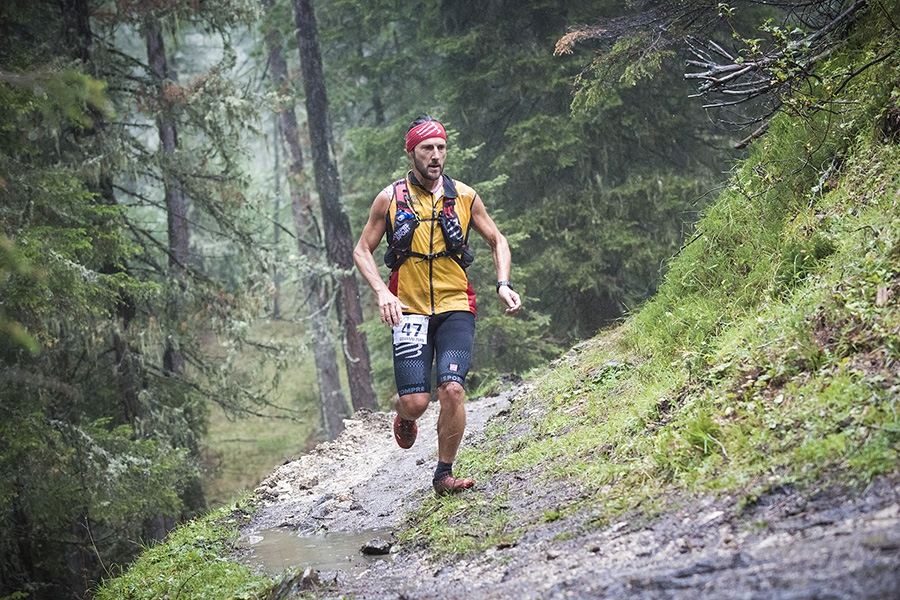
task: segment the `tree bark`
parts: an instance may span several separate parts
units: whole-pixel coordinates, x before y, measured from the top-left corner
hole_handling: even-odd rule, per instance
[[[141,437],[141,426],[147,415],[139,396],[141,384],[141,368],[135,351],[128,343],[126,332],[135,310],[134,299],[123,291],[119,297],[116,308],[121,331],[115,329],[112,334],[113,356],[108,365],[117,382],[125,421],[131,426],[135,437]],[[74,598],[90,597],[92,583],[102,577],[100,550],[95,545],[88,528],[91,518],[89,506],[84,505],[74,513],[76,518],[69,524],[69,543],[65,544],[66,565],[68,569],[68,588]],[[82,68],[88,70],[91,66],[91,45],[93,37],[90,22],[90,8],[88,0],[62,0],[61,6],[66,26],[62,34],[67,48],[71,48],[73,56],[82,62]],[[86,181],[88,188],[95,193],[99,204],[113,206],[117,204],[112,175],[104,167],[95,180],[91,178]],[[88,109],[93,124],[81,132],[76,132],[76,139],[88,139],[99,134],[106,127],[106,116],[98,110]],[[103,274],[115,274],[124,271],[123,265],[108,263],[99,268]],[[148,537],[149,529],[141,533]],[[0,590],[4,587],[0,580]]]
[[[273,147],[274,155],[274,164],[273,168],[274,184],[273,229],[273,244],[275,248],[279,247],[281,235],[280,213],[281,209],[281,187],[280,140],[278,118],[276,114],[274,121],[273,133],[274,141]],[[282,314],[281,303],[281,288],[282,274],[276,267],[273,277],[273,307],[272,314],[275,319],[280,319]]]
[[[167,82],[171,81],[162,33],[161,23],[153,17],[148,17],[144,23],[148,60],[157,90],[158,112],[157,121],[165,184],[165,201],[167,213],[168,245],[170,276],[179,281],[183,276],[189,253],[189,226],[187,214],[187,203],[182,189],[176,177],[171,174],[170,165],[178,145],[177,129],[166,94]],[[169,340],[164,354],[163,365],[166,373],[176,377],[184,372],[184,358],[182,352],[173,341]]]
[[[148,15],[143,23],[147,47],[148,61],[156,88],[158,106],[157,121],[160,143],[161,166],[164,182],[167,217],[169,268],[168,276],[174,285],[183,285],[190,258],[188,203],[179,180],[172,172],[176,159],[175,155],[178,144],[177,127],[171,102],[167,96],[167,86],[172,83],[173,78],[168,65],[161,24],[154,16]],[[179,378],[184,375],[185,367],[184,355],[176,340],[170,336],[167,340],[163,358],[163,371],[169,376]],[[198,512],[206,506],[205,495],[198,479],[192,479],[181,493],[181,498],[189,512]],[[199,446],[192,436],[188,448],[195,460],[200,461]],[[180,318],[179,307],[173,303],[168,310],[174,327]],[[164,529],[167,517],[163,514],[161,523]]]
[[[178,145],[177,128],[166,95],[166,82],[171,81],[161,27],[158,21],[149,18],[146,24],[146,37],[149,63],[157,88],[159,107],[157,121],[162,154],[166,162],[171,162]],[[189,226],[187,212],[187,201],[177,180],[167,168],[164,176],[165,186],[165,200],[168,218],[168,231],[169,265],[175,274],[181,274],[188,262],[189,252]]]
[[[117,315],[122,331],[113,333],[114,362],[110,365],[116,374],[122,400],[125,419],[133,428],[136,436],[140,428],[140,422],[146,418],[146,411],[139,399],[139,392],[142,387],[139,360],[124,335],[135,312],[135,299],[123,291],[117,303]],[[72,49],[73,56],[80,60],[86,69],[92,65],[90,47],[93,36],[90,24],[90,8],[88,0],[62,0],[61,5],[66,26],[62,35],[67,47]],[[102,205],[113,206],[118,204],[115,194],[112,176],[105,167],[97,177],[96,181],[88,180],[88,186]],[[81,132],[75,132],[76,138],[97,136],[105,127],[107,117],[98,110],[88,109],[93,124]],[[121,273],[125,269],[121,264],[109,264],[102,265],[100,272],[107,274]]]
[[[309,316],[312,333],[312,344],[323,417],[323,427],[330,439],[335,439],[343,429],[343,419],[350,417],[349,408],[341,387],[340,377],[333,337],[328,324],[328,311],[330,292],[327,280],[315,276],[312,267],[323,262],[319,233],[314,220],[312,202],[303,181],[303,156],[300,144],[296,115],[292,106],[284,105],[277,112],[279,132],[289,151],[287,180],[291,199],[292,213],[299,251],[307,260],[309,266],[302,278],[303,286],[308,295]],[[288,70],[278,32],[270,28],[265,36],[269,57],[269,68],[273,80],[279,86],[284,86],[288,78]],[[266,11],[271,9],[274,0],[262,0]]]
[[[333,141],[330,122],[328,118],[328,104],[321,57],[317,40],[317,27],[311,0],[293,0],[294,13],[306,101],[307,117],[311,143],[313,168],[322,211],[327,258],[344,273],[338,277],[338,314],[344,330],[346,366],[354,409],[377,409],[366,336],[359,328],[362,323],[362,310],[359,298],[359,284],[353,272],[353,238],[348,218],[341,205],[341,194],[337,168],[332,156]]]

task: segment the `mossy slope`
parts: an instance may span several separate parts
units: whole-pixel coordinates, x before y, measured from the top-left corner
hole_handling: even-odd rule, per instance
[[[897,469],[900,438],[900,172],[900,61],[897,30],[876,10],[867,16],[869,27],[858,28],[798,101],[790,102],[731,175],[727,188],[699,222],[694,236],[672,261],[659,293],[619,328],[599,335],[533,376],[506,421],[495,424],[486,443],[462,453],[458,468],[484,483],[480,497],[436,501],[414,516],[409,539],[428,540],[441,552],[466,552],[517,539],[538,524],[577,512],[590,515],[588,522],[600,525],[629,510],[653,515],[675,499],[703,493],[729,493],[750,501],[772,485],[818,486],[863,484]]]

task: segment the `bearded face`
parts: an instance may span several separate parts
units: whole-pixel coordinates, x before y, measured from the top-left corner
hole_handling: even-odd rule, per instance
[[[428,181],[435,182],[441,177],[446,156],[446,141],[442,138],[437,137],[424,140],[417,145],[410,153],[413,163],[414,169],[418,178]]]

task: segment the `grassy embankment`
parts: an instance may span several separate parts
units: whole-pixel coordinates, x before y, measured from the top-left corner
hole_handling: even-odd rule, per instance
[[[458,469],[493,488],[490,494],[429,501],[413,518],[405,539],[427,543],[439,553],[467,553],[514,540],[539,523],[571,517],[572,531],[599,526],[638,508],[647,518],[694,494],[729,494],[748,504],[772,486],[864,485],[878,475],[898,470],[900,374],[900,69],[896,31],[834,59],[811,93],[825,100],[858,65],[870,64],[814,116],[780,115],[733,173],[727,188],[699,222],[695,235],[672,262],[659,293],[619,329],[597,336],[533,377],[533,385],[516,400],[510,417],[493,425],[485,445],[462,452]],[[567,499],[561,502],[548,490],[567,489]]]
[[[648,518],[692,494],[729,494],[748,503],[774,485],[862,484],[898,468],[900,359],[900,133],[888,124],[900,121],[900,58],[896,53],[864,70],[839,91],[838,102],[808,118],[780,116],[733,174],[728,187],[700,221],[695,236],[672,262],[660,293],[621,327],[586,342],[553,364],[530,375],[509,416],[489,425],[487,444],[463,449],[456,468],[482,483],[465,497],[429,499],[412,519],[404,538],[443,553],[471,553],[517,537],[549,520],[570,519],[573,535],[639,509]],[[268,584],[225,559],[239,523],[230,511],[222,511],[186,526],[167,544],[151,549],[122,577],[106,584],[98,599],[175,597],[206,598],[253,598]],[[897,31],[836,56],[812,92],[826,99],[840,80],[828,75],[849,72],[898,48]],[[566,488],[567,500],[546,504],[547,490]]]

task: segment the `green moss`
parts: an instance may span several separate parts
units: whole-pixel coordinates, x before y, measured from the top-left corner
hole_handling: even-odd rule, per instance
[[[255,574],[247,567],[239,564],[230,559],[242,515],[241,509],[233,506],[220,509],[203,518],[188,522],[171,532],[164,543],[149,547],[140,556],[124,573],[103,583],[94,597],[98,600],[155,600],[168,597],[181,597],[196,600],[214,600],[231,599],[252,600],[265,598],[275,581]]]

